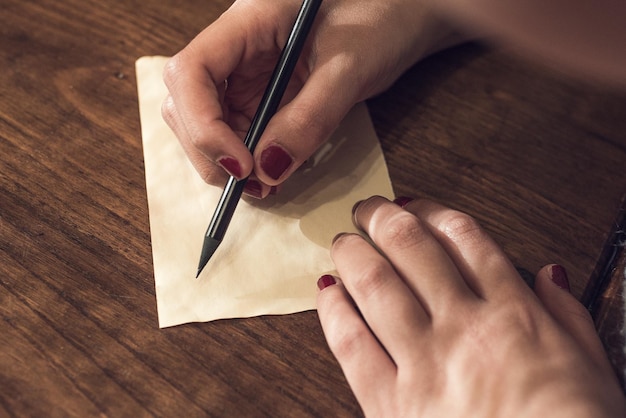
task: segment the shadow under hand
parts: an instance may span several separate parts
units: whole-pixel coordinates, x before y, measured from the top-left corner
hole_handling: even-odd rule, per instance
[[[339,127],[325,144],[285,182],[281,192],[264,200],[252,203],[257,207],[282,217],[286,217],[300,220],[300,229],[306,237],[320,246],[327,247],[337,233],[354,229],[351,218],[351,209],[355,202],[375,194],[390,196],[391,190],[383,157],[365,105],[359,103],[346,117]]]

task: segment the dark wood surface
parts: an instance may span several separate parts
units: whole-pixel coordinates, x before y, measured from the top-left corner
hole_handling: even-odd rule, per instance
[[[142,55],[173,54],[228,7],[229,1],[101,1],[3,0],[0,10],[0,206],[0,416],[38,417],[139,416],[360,416],[360,410],[325,342],[315,312],[187,325],[159,331],[157,323],[134,63]],[[590,289],[626,189],[626,95],[564,79],[556,73],[524,63],[504,53],[471,44],[432,57],[411,69],[387,92],[368,102],[397,194],[431,197],[476,216],[510,255],[516,265],[534,273],[545,263],[559,262],[568,269],[574,294],[581,299],[593,293]],[[608,301],[598,325],[617,323],[620,312],[611,292],[601,291]]]

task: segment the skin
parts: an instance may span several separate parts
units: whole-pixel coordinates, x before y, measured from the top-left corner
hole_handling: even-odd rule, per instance
[[[569,417],[622,417],[626,412],[623,397],[588,312],[569,292],[552,282],[553,265],[546,266],[537,275],[534,293],[523,281],[505,254],[470,216],[429,201],[412,201],[403,209],[381,197],[373,197],[356,205],[354,222],[378,246],[379,252],[358,234],[341,234],[334,240],[331,253],[341,279],[319,292],[318,313],[326,338],[366,416],[429,416],[532,417],[536,416]]]
[[[548,2],[536,0],[395,0],[324,0],[307,44],[279,111],[272,119],[252,156],[241,143],[299,8],[299,2],[288,0],[238,0],[216,21],[210,25],[169,61],[164,73],[164,80],[170,92],[162,107],[163,117],[176,134],[200,176],[210,184],[223,185],[228,174],[241,178],[249,176],[259,185],[254,197],[264,197],[283,182],[323,144],[352,106],[384,90],[415,62],[431,53],[480,35],[508,45],[511,49],[573,74],[626,89],[626,26],[622,23],[626,12],[626,3],[622,0],[603,0],[600,5],[594,0],[555,0]],[[268,175],[262,164],[264,151],[275,145],[285,152],[288,164],[285,171],[277,177]]]
[[[624,20],[626,13],[626,3],[622,0],[478,0],[429,0],[426,2],[439,10],[455,22],[490,36],[492,40],[533,60],[553,67],[569,76],[626,90],[626,27]]]
[[[433,13],[418,3],[408,3],[404,0],[325,0],[320,9],[313,30],[283,99],[283,106],[269,123],[252,157],[242,142],[299,8],[299,2],[287,0],[239,0],[214,23],[202,32],[168,62],[163,77],[170,93],[162,107],[163,117],[178,137],[189,158],[203,179],[210,184],[223,185],[227,175],[220,165],[220,159],[229,158],[238,161],[240,178],[250,175],[262,185],[261,198],[268,195],[272,186],[280,185],[327,139],[354,104],[386,89],[413,63],[428,54],[461,41],[461,37]],[[271,146],[280,146],[293,161],[277,180],[266,174],[261,163],[263,152]]]
[[[358,235],[340,235],[333,244],[332,255],[341,278],[319,292],[318,310],[324,333],[366,415],[377,416],[534,416],[595,417],[626,416],[623,398],[587,311],[568,292],[555,284],[557,267],[549,264],[538,273],[534,292],[525,285],[505,255],[470,217],[430,202],[413,201],[403,209],[377,196],[356,206],[355,221],[372,240],[385,257]],[[353,105],[384,90],[415,62],[436,51],[477,36],[488,36],[522,53],[574,75],[626,88],[626,24],[626,3],[622,0],[556,0],[548,2],[533,0],[325,0],[279,110],[272,119],[252,156],[241,143],[300,5],[292,0],[239,0],[169,61],[163,76],[170,93],[162,107],[163,118],[174,131],[200,176],[210,184],[223,185],[228,174],[249,178],[259,187],[247,193],[261,198],[276,190],[329,136]],[[289,162],[279,175],[269,175],[262,156],[274,146],[283,151]]]

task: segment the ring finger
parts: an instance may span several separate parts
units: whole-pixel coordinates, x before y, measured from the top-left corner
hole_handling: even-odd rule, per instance
[[[336,239],[331,250],[331,255],[342,281],[370,328],[394,360],[410,357],[410,353],[415,350],[417,336],[423,337],[430,323],[428,316],[419,302],[407,287],[405,282],[397,275],[391,264],[362,237],[356,234],[343,234]]]
[[[382,197],[375,196],[359,203],[355,208],[354,215],[355,223],[365,231],[391,262],[395,269],[432,317],[433,312],[445,314],[455,312],[462,301],[475,300],[476,296],[467,285],[457,267],[445,249],[431,232],[428,225],[420,218]]]

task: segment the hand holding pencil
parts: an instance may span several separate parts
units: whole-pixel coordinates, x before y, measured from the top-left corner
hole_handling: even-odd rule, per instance
[[[231,174],[238,179],[248,178],[244,194],[263,199],[283,182],[324,143],[353,105],[385,89],[412,64],[426,54],[450,44],[451,28],[431,16],[419,2],[402,0],[415,11],[411,15],[397,5],[398,1],[358,0],[324,0],[277,113],[272,117],[252,155],[243,143],[244,139],[298,12],[301,2],[297,0],[240,0],[194,39],[170,61],[164,75],[170,94],[163,106],[163,116],[179,139],[199,174],[207,183],[223,187]]]
[[[465,416],[557,415],[562,416],[623,416],[626,404],[588,312],[570,292],[565,268],[549,264],[539,271],[533,291],[525,285],[502,250],[488,236],[469,216],[431,202],[401,198],[391,202],[374,196],[355,205],[352,214],[355,223],[372,241],[355,234],[338,234],[330,251],[340,277],[324,274],[319,281],[318,312],[325,336],[366,415],[387,416]],[[249,195],[263,197],[280,184],[322,144],[353,104],[385,89],[414,61],[462,39],[420,0],[326,0],[276,114],[266,119],[254,116],[271,101],[263,96],[297,13],[296,0],[240,0],[171,60],[164,77],[172,95],[164,103],[162,112],[204,180],[222,186],[227,175],[231,177],[207,235],[209,257],[229,221],[219,213],[232,214],[243,184]],[[508,12],[497,3],[441,1],[459,9]],[[518,5],[541,12],[544,3],[519,0]],[[608,4],[589,10],[604,10],[612,19],[623,14],[610,13]],[[268,120],[266,129],[256,130],[258,120]],[[576,10],[567,5],[559,13]],[[572,39],[579,39],[579,24]],[[624,3],[613,2],[614,10]]]
[[[294,70],[322,0],[304,0],[289,36],[279,58],[245,138],[244,143],[250,152],[253,153],[267,125],[277,110]],[[201,253],[197,274],[197,278],[209,260],[216,251],[224,236],[245,186],[247,179],[239,179],[231,174],[206,232]]]

